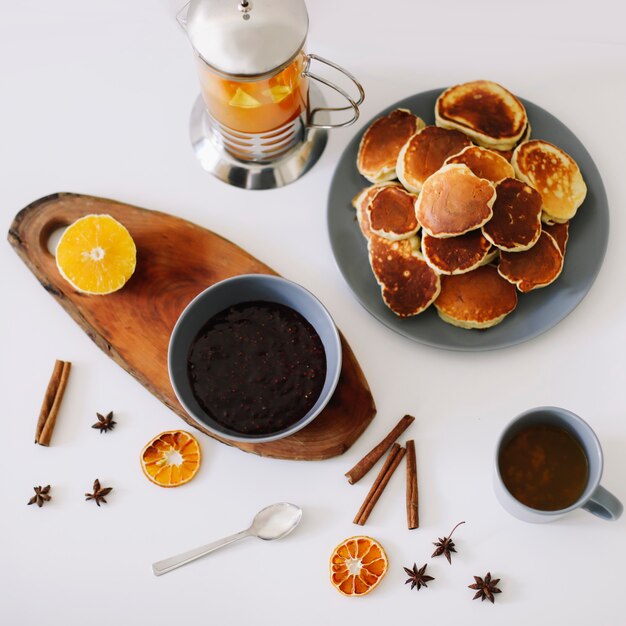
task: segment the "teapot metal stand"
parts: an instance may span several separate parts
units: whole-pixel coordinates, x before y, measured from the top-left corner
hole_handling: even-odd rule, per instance
[[[328,131],[321,125],[328,124],[329,117],[325,109],[325,102],[320,89],[315,85],[310,85],[310,93],[315,102],[322,107],[317,112],[318,126],[311,126],[299,120],[298,135],[292,147],[278,157],[265,161],[240,160],[224,148],[225,138],[209,115],[201,95],[196,100],[193,106],[190,119],[190,137],[193,149],[203,168],[224,182],[234,186],[246,189],[272,189],[284,186],[300,178],[318,161],[327,143]]]

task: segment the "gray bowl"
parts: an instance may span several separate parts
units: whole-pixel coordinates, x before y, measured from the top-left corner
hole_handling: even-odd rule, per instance
[[[273,441],[289,436],[308,425],[323,409],[332,396],[338,382],[341,370],[342,356],[340,336],[331,316],[319,300],[303,287],[280,277],[258,274],[236,276],[212,285],[193,299],[181,314],[171,334],[168,353],[168,366],[170,380],[177,398],[189,415],[218,436],[234,441],[259,443]],[[229,429],[211,418],[201,407],[193,394],[187,371],[187,362],[190,345],[203,325],[214,315],[235,304],[256,300],[278,303],[290,307],[302,315],[318,333],[325,350],[327,365],[326,378],[320,395],[315,404],[307,414],[296,423],[283,430],[267,435],[247,435]]]

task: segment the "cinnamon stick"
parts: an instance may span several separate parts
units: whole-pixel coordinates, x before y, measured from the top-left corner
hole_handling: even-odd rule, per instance
[[[54,367],[53,372],[46,391],[40,412],[36,429],[35,442],[43,446],[49,446],[52,434],[63,397],[71,367],[71,363],[57,360]]]
[[[406,504],[408,529],[414,529],[419,528],[419,496],[417,479],[416,456],[414,440],[407,440],[406,445]]]
[[[382,481],[383,478],[391,466],[401,447],[398,443],[394,443],[391,448],[389,453],[380,471],[355,517],[352,523],[359,523],[358,520],[360,519],[368,505],[370,498],[376,490]]]
[[[369,452],[351,469],[345,474],[350,484],[354,484],[369,472],[376,463],[387,451],[391,447],[393,443],[408,427],[415,419],[412,415],[404,415],[401,419],[385,438]]]
[[[364,525],[381,495],[405,454],[406,450],[396,443],[394,443],[379,473],[356,516],[352,522],[359,525]]]
[[[54,367],[41,407],[36,429],[35,442],[37,444],[46,421],[46,420],[54,401],[60,379],[63,366],[63,361],[56,359]]]

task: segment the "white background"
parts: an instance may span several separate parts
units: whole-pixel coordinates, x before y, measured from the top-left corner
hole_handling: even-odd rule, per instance
[[[507,3],[500,0],[429,2],[309,0],[311,25],[308,49],[346,66],[361,79],[368,93],[359,127],[389,103],[416,92],[476,78],[495,80],[557,115],[584,142],[603,176],[611,209],[611,233],[605,265],[588,297],[567,319],[543,336],[511,349],[475,355],[440,351],[412,344],[378,324],[355,301],[334,263],[326,231],[326,193],[338,156],[358,127],[334,132],[319,164],[297,184],[272,192],[245,192],[222,184],[201,170],[187,141],[188,115],[198,87],[191,51],[173,16],[179,6],[170,1],[3,1],[0,11],[0,224],[5,234],[15,213],[36,198],[60,190],[100,195],[182,216],[226,236],[321,298],[346,334],[372,387],[379,413],[365,434],[343,457],[312,463],[277,461],[248,455],[199,435],[205,458],[198,476],[188,486],[164,491],[145,480],[138,463],[139,450],[155,433],[185,425],[101,352],[40,286],[7,244],[0,244],[2,402],[0,440],[0,621],[3,625],[206,624],[382,624],[624,624],[625,518],[611,525],[580,511],[553,525],[535,526],[516,521],[498,506],[491,489],[493,447],[502,426],[521,410],[540,404],[562,405],[585,417],[597,431],[605,451],[604,485],[626,500],[625,306],[626,232],[624,170],[626,75],[625,15],[617,0]],[[391,564],[388,576],[369,597],[344,599],[328,583],[327,560],[334,545],[361,530],[350,523],[372,480],[349,486],[342,474],[407,411],[418,417],[410,432],[417,442],[422,528],[406,531],[402,471],[392,480],[364,530],[384,543]],[[150,563],[245,527],[257,509],[278,500],[294,501],[304,508],[303,523],[291,537],[273,544],[249,539],[159,579],[151,574]],[[55,357],[75,363],[51,448],[44,449],[31,443],[40,403]],[[468,522],[455,533],[459,553],[450,567],[444,559],[428,560],[435,582],[418,593],[405,587],[402,566],[427,562],[434,540],[462,519]],[[503,580],[496,605],[471,601],[471,576],[489,571]],[[82,497],[96,477],[115,490],[100,509]],[[26,506],[34,485],[52,483],[53,502],[41,509]],[[114,432],[102,435],[90,428],[96,413],[112,410],[119,424]]]

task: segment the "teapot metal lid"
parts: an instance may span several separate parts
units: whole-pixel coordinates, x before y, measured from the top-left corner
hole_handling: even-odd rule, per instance
[[[191,0],[179,17],[179,21],[186,29],[192,45],[201,58],[217,73],[226,77],[233,77],[245,80],[257,79],[282,69],[288,65],[302,48],[308,31],[308,13],[303,0]]]

